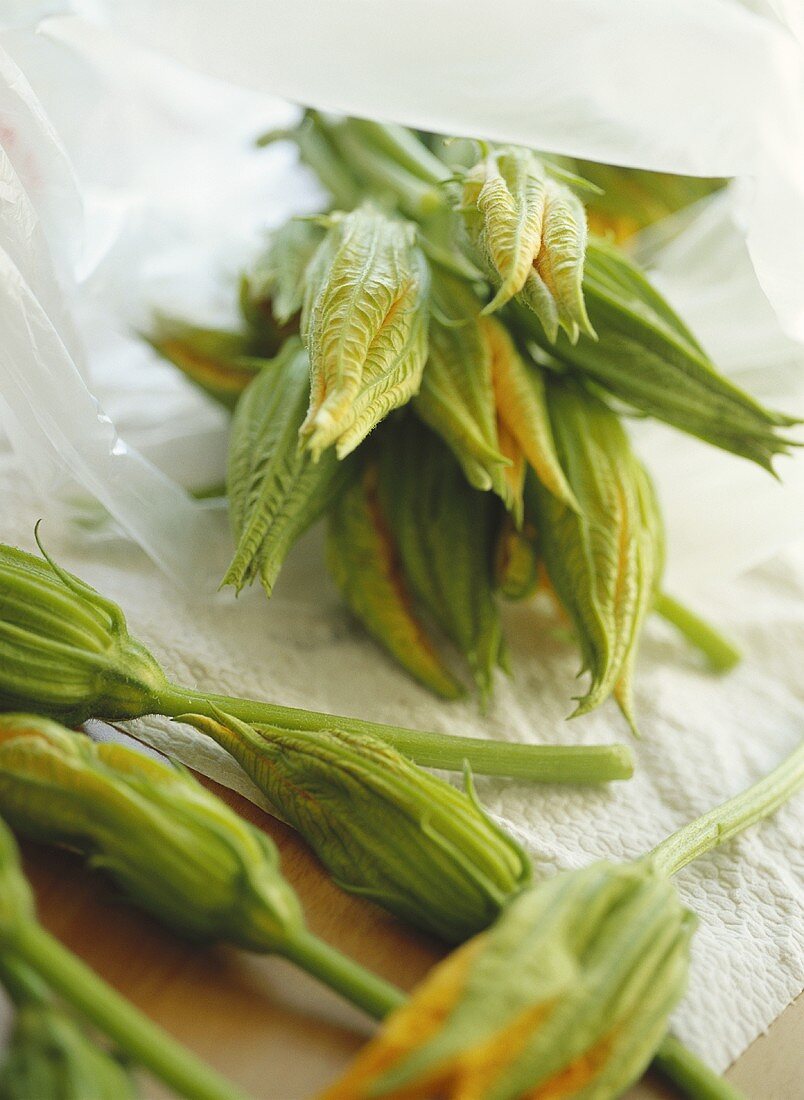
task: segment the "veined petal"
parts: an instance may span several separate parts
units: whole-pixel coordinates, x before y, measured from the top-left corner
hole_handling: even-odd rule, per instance
[[[360,476],[341,496],[329,513],[327,560],[331,573],[349,608],[367,629],[411,675],[440,696],[453,699],[463,694],[463,688],[450,673],[415,613],[396,547],[378,498],[376,464],[368,463]]]
[[[227,479],[231,526],[238,546],[222,583],[239,589],[259,578],[269,596],[285,557],[300,535],[323,514],[352,472],[328,452],[318,463],[300,445],[298,435],[307,405],[309,380],[308,357],[298,340],[289,340],[282,352],[247,389],[238,405],[232,426]]]
[[[522,289],[541,247],[547,181],[543,166],[529,150],[518,147],[506,147],[491,153],[468,174],[464,195],[464,205],[474,205],[478,215],[473,223],[477,228],[476,243],[495,272],[499,283],[495,296],[483,311],[489,313],[499,309]]]
[[[234,408],[242,392],[268,361],[256,353],[261,350],[250,337],[237,333],[203,328],[160,316],[156,321],[153,333],[148,337],[148,341],[155,350],[180,370],[193,383],[227,408]]]
[[[470,787],[464,792],[422,769],[384,743],[372,737],[337,730],[290,730],[264,724],[250,726],[221,712],[218,720],[192,715],[182,717],[213,739],[236,759],[265,795],[273,813],[304,836],[340,887],[375,902],[408,921],[451,943],[460,942],[489,925],[508,899],[530,881],[531,863],[516,843],[484,814]]]
[[[324,229],[319,225],[306,219],[292,218],[283,225],[271,232],[265,249],[259,256],[247,278],[247,293],[249,301],[257,308],[269,303],[273,318],[281,325],[287,324],[302,308],[305,291],[305,279],[307,268],[324,235]]]
[[[466,658],[483,699],[490,695],[495,665],[504,665],[504,650],[500,620],[493,589],[493,553],[500,517],[499,505],[491,494],[476,491],[468,485],[461,469],[438,438],[423,425],[409,417],[384,429],[379,450],[379,498],[399,553],[401,565],[413,591],[423,606]]]
[[[433,301],[438,313],[431,318],[429,354],[419,395],[413,402],[414,411],[445,440],[459,461],[470,484],[479,490],[500,489],[505,492],[503,471],[510,461],[501,451],[497,431],[490,349],[481,329],[480,303],[470,286],[458,279],[440,275],[433,283]]]
[[[517,309],[518,322],[527,335],[557,358],[590,376],[595,382],[632,407],[725,450],[743,456],[771,471],[774,455],[786,453],[793,444],[779,430],[797,423],[796,419],[768,410],[720,373],[690,331],[632,261],[606,241],[593,240],[587,250],[584,279],[585,300],[598,338],[594,341],[581,339],[575,344],[561,336],[556,343],[551,332],[527,308]]]
[[[310,355],[311,387],[309,411],[299,431],[316,460],[334,442],[340,458],[346,456],[390,410],[406,403],[419,389],[427,351],[427,297],[430,274],[426,261],[416,243],[414,226],[386,216],[368,205],[334,218],[329,232],[310,263],[302,321],[303,336]]]
[[[388,1018],[377,1037],[365,1047],[343,1079],[322,1095],[322,1100],[367,1100],[371,1097],[405,1100],[436,1096],[449,1100],[549,1100],[570,1096],[609,1097],[621,1095],[646,1067],[665,1033],[669,1014],[684,992],[694,920],[681,904],[673,884],[655,873],[648,863],[628,865],[597,863],[578,871],[564,872],[515,896],[492,927],[470,941],[433,969],[405,1004]]]
[[[490,317],[481,320],[482,332],[490,354],[492,379],[500,441],[511,440],[521,454],[514,454],[510,443],[501,447],[513,466],[504,472],[511,486],[516,512],[521,513],[524,476],[524,458],[531,465],[542,484],[569,508],[577,509],[577,502],[563,472],[556,451],[547,407],[543,375],[537,366],[525,362],[505,327]]]
[[[524,291],[525,300],[541,318],[540,310],[545,313],[545,329],[554,341],[557,335],[556,325],[560,325],[566,332],[571,343],[576,343],[581,332],[593,338],[595,334],[588,317],[584,300],[583,279],[587,234],[584,205],[566,186],[552,179],[547,181],[542,242]],[[547,307],[548,300],[552,300],[553,306]]]
[[[634,455],[619,419],[608,407],[575,384],[551,383],[547,395],[558,455],[580,509],[572,511],[538,485],[534,496],[543,557],[552,586],[574,625],[583,657],[583,669],[591,675],[590,687],[574,713],[582,715],[597,706],[622,682],[618,698],[629,721],[633,722],[628,695],[630,669],[644,617],[656,593],[663,565],[663,536],[654,500],[648,489],[647,476]]]
[[[94,866],[104,869],[135,902],[184,934],[199,939],[225,939],[256,950],[278,950],[303,927],[302,911],[296,896],[280,874],[278,852],[265,835],[240,818],[185,771],[147,758],[124,746],[95,743],[48,720],[25,715],[0,715],[0,815],[23,834],[45,842],[67,844],[89,856]]]

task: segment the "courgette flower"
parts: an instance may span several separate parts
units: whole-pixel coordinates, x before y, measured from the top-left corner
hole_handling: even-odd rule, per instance
[[[479,774],[501,774],[545,782],[598,782],[631,777],[633,761],[623,745],[557,746],[508,743],[387,725],[266,702],[216,695],[171,683],[154,657],[129,634],[121,608],[46,557],[45,562],[25,552],[0,544],[0,710],[29,710],[77,725],[89,718],[130,719],[150,713],[174,716],[190,712],[215,717],[220,709],[246,722],[262,722],[292,730],[339,730],[378,737],[424,765],[462,771],[466,762]]]
[[[41,561],[23,551],[0,544],[0,708],[26,707],[33,699],[41,713],[57,715],[70,724],[79,724],[95,713],[112,719],[129,717],[157,709],[153,698],[168,682],[154,657],[129,634],[123,613],[117,605],[50,561]]]
[[[311,385],[310,408],[299,433],[316,459],[334,443],[339,459],[349,454],[390,411],[406,403],[419,390],[427,352],[429,266],[416,242],[416,228],[367,204],[347,214],[328,215],[328,233],[307,268],[305,299],[302,314],[302,335],[310,357]]]
[[[419,767],[375,738],[336,731],[287,731],[262,725],[252,727],[221,713],[217,721],[199,716],[181,716],[221,745],[237,760],[269,800],[272,811],[305,838],[340,887],[378,903],[405,920],[451,943],[461,942],[492,922],[509,898],[530,881],[531,862],[519,845],[486,816],[476,799],[468,775],[465,793]]]
[[[461,208],[470,240],[491,273],[497,289],[485,312],[494,312],[516,296],[536,313],[550,341],[555,342],[561,326],[574,344],[581,333],[595,336],[585,309],[582,284],[587,231],[583,204],[565,184],[551,177],[540,160],[528,149],[509,145],[492,150],[466,174]]]
[[[295,894],[280,874],[278,853],[272,842],[199,784],[186,770],[165,765],[121,745],[96,743],[49,720],[23,715],[0,715],[0,811],[11,825],[38,841],[64,843],[86,854],[138,903],[181,932],[203,940],[224,939],[257,951],[277,950],[304,925],[301,908]]]
[[[322,1095],[327,1100],[440,1097],[464,1100],[553,1100],[560,1097],[604,1098],[620,1095],[647,1067],[667,1028],[668,1016],[685,990],[694,916],[683,907],[672,884],[645,860],[628,866],[601,862],[579,871],[565,872],[518,895],[491,928],[462,946],[430,973],[406,1005],[394,1012],[341,1080]]]
[[[278,851],[268,836],[239,816],[184,769],[151,759],[123,745],[96,743],[49,720],[27,715],[0,715],[0,814],[24,835],[43,842],[70,846],[88,857],[92,867],[105,871],[133,902],[185,936],[202,941],[226,941],[250,951],[278,953],[294,961],[372,1015],[400,1001],[396,990],[307,931],[298,897],[281,874]],[[0,908],[0,949],[2,945],[2,912]],[[15,912],[24,914],[24,907],[17,902]]]

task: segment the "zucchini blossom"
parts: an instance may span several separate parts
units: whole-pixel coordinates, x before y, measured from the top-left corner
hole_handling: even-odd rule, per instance
[[[684,993],[694,917],[680,902],[673,885],[644,861],[627,866],[601,862],[579,871],[565,872],[518,895],[489,930],[475,937],[432,970],[407,1004],[391,1015],[376,1039],[369,1043],[343,1079],[323,1095],[328,1100],[357,1100],[362,1097],[452,1097],[464,1100],[519,1100],[523,1097],[611,1097],[619,1095],[646,1069],[667,1028],[668,1015]]]
[[[458,943],[491,924],[507,900],[531,879],[531,861],[517,843],[487,817],[475,797],[468,775],[465,793],[420,768],[377,739],[338,731],[287,731],[262,725],[253,727],[221,713],[218,721],[198,716],[181,716],[225,748],[240,764],[266,796],[275,814],[303,835],[341,888],[373,900],[403,919],[451,943]]]
[[[173,684],[148,650],[129,634],[122,609],[47,557],[45,562],[25,552],[0,544],[0,710],[30,710],[76,726],[88,718],[129,719],[148,714],[175,716],[193,712],[216,718],[220,709],[246,722],[262,722],[290,730],[339,730],[378,737],[425,766],[461,770],[467,762],[476,773],[504,775],[543,782],[597,782],[631,777],[633,760],[623,745],[563,746],[516,744],[398,727],[265,702],[217,695]]]
[[[192,778],[188,771],[158,762],[119,744],[98,744],[47,719],[9,713],[0,717],[0,812],[13,827],[38,841],[63,843],[90,856],[95,866],[103,868],[134,901],[183,933],[203,940],[225,939],[252,950],[276,950],[303,925],[302,910],[294,892],[281,876],[277,849],[264,834],[246,822]]]

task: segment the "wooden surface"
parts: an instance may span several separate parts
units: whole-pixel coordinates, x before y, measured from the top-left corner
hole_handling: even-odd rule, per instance
[[[73,855],[28,844],[23,845],[25,867],[36,890],[41,920],[61,940],[155,1020],[258,1100],[303,1100],[336,1077],[373,1029],[371,1022],[283,960],[252,956],[227,948],[193,948],[129,906],[98,876],[89,874]],[[401,987],[409,990],[444,952],[433,940],[413,933],[372,905],[349,897],[333,887],[295,834],[231,792],[216,788],[240,813],[266,830],[281,848],[283,869],[303,901],[312,930]],[[752,1100],[802,1100],[804,1096],[804,997],[784,1013],[767,1036],[757,1041],[729,1072],[729,1079]],[[629,1092],[627,1100],[648,1100],[679,1095],[650,1076]],[[149,1081],[145,1096],[161,1100],[169,1094]]]

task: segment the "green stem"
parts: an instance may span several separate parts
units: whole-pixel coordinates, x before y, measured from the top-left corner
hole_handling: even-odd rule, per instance
[[[231,1083],[222,1078],[174,1040],[130,1004],[37,924],[28,922],[15,928],[10,947],[14,954],[38,973],[49,986],[117,1044],[121,1050],[153,1073],[180,1095],[195,1100],[245,1100]]]
[[[714,671],[721,672],[729,671],[739,663],[741,655],[737,648],[705,621],[666,593],[660,593],[657,597],[653,609],[673,626],[694,646],[701,651]]]
[[[366,142],[359,133],[354,132],[348,120],[333,125],[330,130],[330,139],[337,147],[343,159],[358,176],[366,189],[390,194],[406,215],[418,221],[428,218],[446,207],[445,196],[440,188],[428,183],[410,172],[396,160],[389,157],[380,149]]]
[[[362,136],[366,141],[409,172],[431,185],[437,186],[450,178],[451,170],[425,146],[414,133],[405,127],[363,119],[349,118],[347,124],[353,132]]]
[[[375,975],[312,934],[305,930],[283,947],[282,954],[374,1018],[380,1019],[404,1003],[407,998],[399,989]]]
[[[466,762],[476,774],[498,775],[538,782],[584,784],[631,778],[633,763],[630,750],[622,744],[582,746],[529,745],[456,736],[434,732],[425,732],[273,704],[200,692],[170,684],[167,689],[157,692],[149,705],[152,711],[174,717],[195,712],[217,720],[219,710],[248,723],[265,723],[295,730],[337,730],[373,736],[386,742],[421,765],[462,772]]]
[[[362,191],[349,166],[345,164],[338,150],[333,144],[329,127],[318,112],[309,109],[301,126],[296,133],[301,159],[314,171],[323,185],[332,195],[336,207],[347,210],[352,209],[362,201]]]
[[[804,785],[804,740],[796,750],[764,779],[673,833],[651,851],[650,857],[661,873],[672,875],[701,855],[725,842],[738,833],[772,813]]]
[[[24,1004],[46,1004],[50,999],[50,991],[37,973],[14,956],[8,953],[3,953],[0,957],[0,983],[6,990],[13,1003],[18,1007]]]
[[[654,1056],[653,1067],[673,1082],[688,1096],[695,1100],[743,1100],[743,1095],[732,1087],[724,1078],[718,1075],[674,1037],[667,1035]]]

